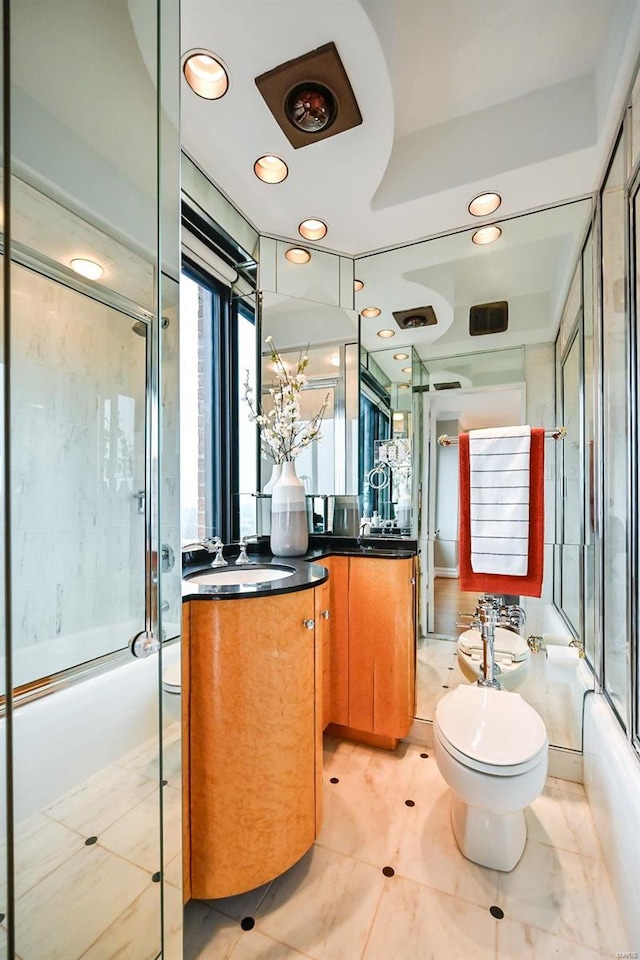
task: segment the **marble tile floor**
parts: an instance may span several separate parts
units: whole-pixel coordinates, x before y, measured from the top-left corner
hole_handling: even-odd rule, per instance
[[[396,754],[325,737],[325,810],[322,831],[312,849],[284,875],[255,891],[221,901],[190,901],[185,914],[185,960],[449,960],[598,960],[628,949],[582,785],[550,778],[541,797],[527,810],[528,840],[523,858],[511,874],[504,874],[472,864],[459,854],[449,822],[450,795],[431,753],[418,745],[402,743]]]
[[[27,960],[155,960],[160,948],[159,819],[157,738],[152,738],[16,826],[16,955]],[[180,957],[175,938],[180,936],[180,918],[182,910],[181,873],[173,861],[180,858],[181,830],[180,724],[173,724],[166,728],[163,799],[165,823],[165,913],[176,920],[166,928],[174,960]]]
[[[570,684],[547,679],[545,671],[545,659],[541,653],[531,657],[527,672],[509,688],[518,693],[541,715],[546,727],[551,745],[577,750],[581,750],[581,726],[580,705],[575,703],[575,688]],[[416,715],[421,719],[432,720],[437,702],[449,690],[460,684],[470,682],[461,670],[458,661],[455,641],[426,637],[419,640],[416,665]]]

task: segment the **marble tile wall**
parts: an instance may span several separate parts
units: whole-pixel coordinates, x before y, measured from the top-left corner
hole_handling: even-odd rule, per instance
[[[15,648],[47,643],[97,626],[127,624],[124,634],[114,625],[113,649],[126,645],[131,621],[141,621],[144,608],[144,516],[138,513],[134,492],[144,486],[145,384],[145,339],[133,333],[131,318],[23,268],[14,267],[13,284],[12,429],[15,440],[13,446],[12,485]]]

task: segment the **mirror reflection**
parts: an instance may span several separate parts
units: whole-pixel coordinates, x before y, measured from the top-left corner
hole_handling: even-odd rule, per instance
[[[393,413],[404,413],[401,434],[413,438],[411,488],[414,522],[410,530],[418,540],[421,567],[419,612],[420,632],[417,668],[417,718],[431,721],[437,700],[451,687],[477,679],[478,650],[464,650],[458,638],[467,629],[459,615],[473,613],[479,596],[459,590],[458,519],[458,446],[440,447],[438,437],[486,427],[527,424],[552,430],[564,415],[568,431],[563,452],[553,440],[545,441],[545,572],[541,599],[509,596],[507,602],[523,604],[528,622],[505,641],[501,652],[504,687],[518,690],[544,718],[552,745],[580,749],[579,709],[573,701],[573,685],[548,673],[543,655],[533,653],[526,638],[540,635],[566,646],[582,629],[577,617],[582,533],[580,500],[568,506],[563,491],[583,461],[584,450],[576,411],[581,370],[577,364],[581,341],[576,334],[580,293],[573,274],[591,217],[591,200],[583,200],[501,222],[502,234],[496,244],[480,247],[471,242],[472,230],[356,259],[356,275],[364,281],[364,290],[355,294],[358,308],[378,306],[381,315],[361,318],[361,343],[364,360],[361,373],[363,503],[384,519],[395,516],[395,500],[371,489],[376,446],[395,436]],[[563,403],[556,404],[556,337],[559,325],[562,330]],[[405,404],[399,387],[405,377],[411,384]],[[562,614],[553,609],[554,598]],[[414,373],[424,367],[424,377]]]
[[[288,369],[295,371],[300,357],[308,357],[305,373],[307,382],[301,393],[301,413],[303,422],[309,422],[327,400],[319,439],[300,452],[296,460],[296,470],[309,499],[308,508],[309,532],[324,533],[331,531],[342,532],[338,524],[333,524],[333,496],[351,496],[357,520],[358,466],[358,318],[356,312],[336,305],[266,291],[261,296],[261,376],[263,405],[268,409],[270,388],[275,376],[272,354],[272,346]],[[274,462],[267,449],[262,449],[260,466],[261,494],[269,496]],[[269,508],[258,496],[257,529],[258,534],[268,534]],[[351,534],[354,528],[351,521],[344,535]]]

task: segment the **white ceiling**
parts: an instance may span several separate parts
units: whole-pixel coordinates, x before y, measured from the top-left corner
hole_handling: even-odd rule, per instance
[[[184,148],[263,233],[295,238],[299,221],[313,215],[327,220],[330,233],[320,246],[353,255],[441,233],[472,223],[467,202],[482,189],[495,189],[504,196],[501,217],[590,193],[596,188],[640,46],[640,18],[637,0],[330,0],[242,0],[183,0],[182,49],[210,48],[228,64],[231,80],[229,92],[221,101],[209,102],[196,97],[183,82],[182,127]],[[256,90],[254,77],[331,40],[336,43],[362,112],[363,124],[349,131],[294,151]],[[264,185],[252,173],[256,157],[273,152],[287,161],[291,174],[281,185]]]

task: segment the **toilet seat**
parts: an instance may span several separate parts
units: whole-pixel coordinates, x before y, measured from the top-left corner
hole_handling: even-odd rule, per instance
[[[163,672],[163,689],[168,693],[180,695],[181,691],[181,664],[179,660],[167,667]]]
[[[495,627],[494,654],[497,660],[518,663],[529,659],[531,652],[526,640],[518,634],[500,627]],[[458,639],[458,649],[465,654],[472,658],[481,659],[483,648],[481,632],[476,629],[472,628],[461,633]]]
[[[475,685],[461,685],[443,697],[436,706],[434,730],[444,749],[459,762],[472,769],[498,776],[516,776],[533,768],[545,759],[548,743],[545,725],[536,711],[525,702],[519,694]]]

